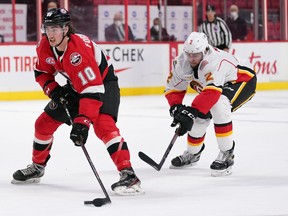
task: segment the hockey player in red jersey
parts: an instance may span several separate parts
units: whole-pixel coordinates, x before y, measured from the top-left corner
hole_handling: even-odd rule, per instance
[[[180,125],[178,132],[180,136],[188,132],[187,139],[187,149],[183,154],[172,159],[171,164],[171,168],[181,168],[193,165],[200,159],[201,152],[205,149],[204,140],[207,128],[212,118],[213,119],[216,138],[218,143],[218,147],[220,151],[217,158],[210,166],[212,176],[217,176],[228,175],[232,173],[232,167],[234,163],[234,150],[235,144],[233,136],[232,120],[231,116],[233,112],[254,96],[255,92],[257,79],[256,75],[249,62],[241,61],[234,56],[228,53],[213,47],[208,44],[207,36],[203,33],[196,32],[192,32],[187,39],[184,44],[183,52],[173,60],[173,66],[170,74],[167,80],[165,95],[170,106],[170,114],[173,118],[172,127]],[[183,104],[183,101],[188,85],[199,93],[188,106]]]
[[[37,46],[37,50],[38,59],[34,69],[36,81],[38,82],[47,96],[52,99],[45,108],[43,113],[36,119],[33,148],[32,164],[25,169],[17,170],[13,175],[12,183],[39,182],[44,173],[45,167],[50,157],[50,151],[53,144],[53,134],[62,123],[70,124],[68,117],[62,104],[65,103],[73,119],[73,123],[70,138],[77,147],[81,143],[85,144],[87,139],[90,126],[94,129],[96,136],[103,141],[112,160],[120,173],[120,180],[111,186],[112,190],[119,194],[134,194],[141,193],[140,181],[136,175],[131,165],[130,158],[130,153],[127,144],[121,135],[116,125],[120,100],[120,93],[118,85],[118,79],[115,74],[113,66],[104,51],[98,47],[96,43],[90,40],[87,36],[75,33],[70,21],[70,14],[66,9],[58,8],[47,11],[44,17],[43,26],[45,34]],[[67,79],[67,84],[61,87],[55,80],[55,76],[59,73]]]

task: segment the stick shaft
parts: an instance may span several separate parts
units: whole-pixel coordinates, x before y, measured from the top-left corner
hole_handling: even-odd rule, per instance
[[[97,171],[90,157],[86,148],[82,142],[81,145],[81,146],[84,153],[91,168],[101,188],[105,196],[109,201],[110,203],[111,201],[111,200],[105,188]]]
[[[143,161],[147,163],[158,171],[160,171],[163,165],[166,160],[166,159],[170,152],[179,135],[178,135],[177,131],[176,131],[166,150],[159,164],[158,164],[152,159],[149,156],[142,152],[139,152],[138,155]]]
[[[81,147],[91,168],[101,188],[106,198],[110,203],[111,201],[111,200],[105,188],[97,171],[92,161],[86,148],[82,142],[81,143],[80,142],[81,146]],[[72,125],[73,125],[73,121],[69,111],[65,103],[64,102],[63,106],[68,117],[71,124]]]

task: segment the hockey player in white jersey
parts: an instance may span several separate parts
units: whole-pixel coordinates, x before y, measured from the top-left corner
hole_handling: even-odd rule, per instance
[[[232,174],[232,167],[234,163],[234,150],[235,144],[233,136],[233,131],[231,114],[237,109],[252,98],[255,93],[257,79],[255,72],[249,62],[242,62],[234,56],[228,53],[213,47],[208,44],[207,36],[203,33],[196,32],[192,32],[187,39],[184,44],[183,52],[173,60],[172,69],[167,81],[165,92],[165,96],[170,106],[170,114],[173,118],[172,127],[179,125],[178,135],[181,136],[188,132],[187,139],[187,149],[183,154],[172,159],[171,164],[171,168],[181,168],[193,165],[200,159],[201,152],[205,149],[204,140],[207,128],[212,118],[213,120],[215,133],[218,145],[220,151],[217,158],[210,166],[212,176],[220,176]],[[183,104],[183,99],[189,86],[199,93],[188,106]]]

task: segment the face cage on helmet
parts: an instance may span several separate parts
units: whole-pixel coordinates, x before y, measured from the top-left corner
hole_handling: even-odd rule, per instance
[[[46,32],[45,27],[52,26],[59,26],[64,30],[63,28],[69,24],[69,22],[64,22],[66,23],[55,23],[51,24],[53,23],[46,24],[48,23],[43,23],[41,27],[42,32],[46,33],[44,32]]]
[[[210,48],[209,49],[209,44],[207,44],[207,45],[203,51],[201,51],[197,52],[198,53],[202,53],[204,58],[204,56],[205,56]],[[189,49],[185,49],[185,45],[184,44],[183,52],[185,53],[197,53],[196,52],[193,52],[189,51]]]
[[[189,63],[192,58],[199,60],[202,60],[204,57],[205,53],[203,52],[193,53],[184,51],[184,55],[185,61],[186,59]],[[194,55],[201,54],[201,56],[193,56],[195,57],[191,56],[190,55],[190,54]]]
[[[45,27],[46,26],[64,26],[69,25],[67,24],[71,22],[70,21],[62,22],[57,22],[45,23],[45,19],[44,22],[41,24]]]
[[[204,46],[202,44],[201,50],[203,51],[190,51],[193,50],[197,50],[195,48],[193,49],[189,49],[189,46],[191,46],[191,44],[186,44],[186,41],[183,48],[184,53],[185,52],[190,53],[200,53],[200,52],[204,53],[208,46],[208,43],[207,46],[205,46],[204,50],[202,50]],[[200,47],[197,48],[200,49]],[[193,47],[195,47],[194,45]]]
[[[187,50],[184,48],[183,50],[185,57],[190,54],[193,54],[202,53],[203,58],[204,56],[206,53],[205,54],[206,49],[206,47],[204,51],[196,52],[198,53],[194,52],[191,52]]]
[[[183,49],[183,52],[185,60],[189,61],[188,60],[189,57],[187,56],[190,54],[197,54],[194,52],[190,52],[185,50],[185,46]],[[209,44],[203,51],[199,52],[196,53],[202,53],[202,60],[208,52],[210,48],[209,49]]]

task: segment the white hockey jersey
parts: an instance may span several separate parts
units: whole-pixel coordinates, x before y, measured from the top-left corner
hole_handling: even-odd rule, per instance
[[[185,95],[188,85],[199,93],[193,102],[191,106],[203,113],[207,113],[219,98],[222,92],[222,88],[228,83],[243,82],[248,82],[256,73],[251,73],[252,67],[248,60],[244,61],[237,58],[233,55],[216,48],[210,47],[211,48],[200,63],[197,71],[194,71],[185,57],[184,52],[178,56],[173,60],[172,69],[167,81],[165,92],[166,97],[170,106],[177,104],[181,104]]]

